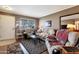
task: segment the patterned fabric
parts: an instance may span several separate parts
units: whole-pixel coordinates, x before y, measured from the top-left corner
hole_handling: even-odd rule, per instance
[[[50,42],[50,45],[63,45],[58,41],[52,41],[54,42]]]
[[[34,42],[32,40],[34,39],[31,39],[31,40],[23,40],[21,42],[28,52],[29,52],[29,54],[43,54],[44,52],[46,52],[45,54],[47,54],[46,50],[47,51],[47,49],[45,43],[41,41],[40,42],[38,41],[36,42],[36,44],[34,44]],[[39,40],[37,39],[37,40]]]
[[[52,35],[48,35],[48,37],[46,38],[52,39],[56,36]]]
[[[23,54],[22,50],[21,49],[19,43],[15,42],[17,43],[15,43],[8,45],[7,50],[7,54]]]
[[[57,31],[56,36],[57,41],[54,41],[50,42],[50,45],[64,45],[66,42],[68,38],[68,32],[67,31],[63,29],[64,30],[61,30]],[[52,38],[52,36],[49,36],[49,38]]]
[[[66,42],[68,38],[68,34],[67,30],[63,29],[59,31],[57,31],[56,36],[58,40],[59,41],[63,44],[65,44],[65,42]]]

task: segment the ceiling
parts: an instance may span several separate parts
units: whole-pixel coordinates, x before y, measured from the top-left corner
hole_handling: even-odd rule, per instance
[[[34,17],[38,18],[48,15],[61,11],[65,9],[66,9],[76,6],[74,5],[10,5],[6,8],[2,6],[4,5],[0,5],[0,11],[3,11],[8,13],[19,14],[21,15]]]

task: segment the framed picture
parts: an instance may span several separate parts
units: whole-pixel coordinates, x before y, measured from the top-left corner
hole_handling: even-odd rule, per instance
[[[46,21],[45,23],[45,27],[52,27],[52,21]]]

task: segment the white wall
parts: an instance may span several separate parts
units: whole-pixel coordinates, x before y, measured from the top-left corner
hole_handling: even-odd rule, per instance
[[[49,15],[48,15],[44,17],[42,17],[40,18],[39,27],[41,27],[44,21],[48,20],[52,20],[53,24],[53,28],[55,29],[59,29],[60,27],[60,16],[68,15],[71,14],[78,13],[79,11],[79,6],[75,6],[77,7],[70,8],[56,13]]]
[[[41,18],[39,21],[39,28],[44,26],[45,25],[45,21],[47,21],[51,20],[52,22],[52,28],[55,29],[59,29],[60,28],[59,25],[60,27],[59,23],[58,19],[60,19],[56,16],[57,17],[53,16],[55,17],[51,16],[46,16],[48,17]]]
[[[13,16],[4,15],[0,15],[0,40],[8,39],[12,39],[15,38],[15,17]]]

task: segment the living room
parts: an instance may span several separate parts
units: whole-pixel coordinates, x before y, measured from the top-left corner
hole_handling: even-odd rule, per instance
[[[79,48],[78,50],[79,46],[78,45],[79,41],[78,43],[79,35],[79,6],[77,5],[40,5],[42,6],[36,5],[1,5],[0,8],[0,29],[1,27],[0,32],[0,49],[1,47],[0,52],[2,54],[71,54],[69,53],[74,54],[79,54]],[[55,43],[54,41],[55,39]],[[66,49],[67,47],[67,51]]]

